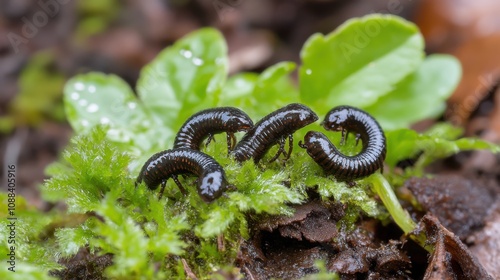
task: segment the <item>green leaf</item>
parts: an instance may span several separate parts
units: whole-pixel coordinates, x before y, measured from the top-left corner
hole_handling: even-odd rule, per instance
[[[450,125],[439,124],[425,133],[421,134],[409,129],[399,129],[392,131],[386,133],[387,143],[387,150],[386,163],[393,167],[401,160],[415,157],[418,153],[422,153],[416,167],[421,168],[425,166],[434,160],[452,155],[461,151],[472,150],[480,150],[484,149],[496,153],[500,152],[500,146],[479,139],[471,138],[461,138],[456,140],[450,139],[451,134],[457,136],[457,129]]]
[[[401,160],[414,157],[419,151],[419,149],[415,142],[419,139],[419,135],[416,131],[409,129],[399,129],[387,132],[386,131],[387,147],[387,152],[385,161],[389,166],[393,167]]]
[[[374,104],[364,109],[374,116],[384,129],[388,130],[407,127],[411,124],[420,120],[428,118],[434,118],[442,114],[446,107],[445,101],[452,93],[460,81],[461,73],[460,62],[454,57],[447,55],[431,55],[425,59],[418,69],[395,86],[394,90],[383,96]]]
[[[272,111],[280,108],[290,103],[298,102],[299,98],[297,89],[293,84],[289,76],[296,66],[294,62],[282,62],[268,68],[259,75],[252,73],[243,73],[235,75],[228,80],[221,94],[220,99],[219,106],[234,106],[243,109],[252,119],[256,120],[268,114]]]
[[[282,62],[270,67],[261,73],[256,83],[256,86],[253,93],[253,103],[251,107],[256,111],[250,115],[260,119],[262,117],[268,114],[272,111],[276,110],[290,103],[297,102],[299,101],[298,91],[288,75],[296,68],[296,64],[292,62]]]
[[[153,123],[142,103],[138,101],[129,85],[120,78],[114,75],[107,75],[100,73],[91,73],[77,76],[68,81],[64,90],[64,98],[66,114],[68,119],[74,130],[78,133],[84,133],[99,125],[106,125],[108,129],[107,135],[112,141],[121,142],[131,145],[135,143],[136,146],[147,145],[148,141],[142,143],[133,139],[141,139],[136,136],[142,134],[151,129],[151,126],[158,127],[158,123]],[[171,136],[174,132],[165,128],[161,131],[169,132]]]
[[[144,104],[152,113],[153,117],[175,131],[180,127],[184,120],[202,108],[214,107],[226,78],[228,66],[226,44],[221,33],[215,29],[205,28],[192,33],[177,42],[172,46],[164,50],[149,64],[143,68],[137,86],[139,96]]]
[[[227,48],[221,34],[214,29],[207,28],[194,32],[163,51],[149,64],[142,70],[137,87],[140,100],[137,99],[132,90],[123,80],[113,75],[107,75],[99,73],[93,73],[77,76],[69,81],[65,87],[64,96],[66,113],[72,127],[79,133],[85,132],[98,125],[107,125],[108,129],[107,134],[108,138],[114,141],[123,143],[124,149],[132,152],[136,155],[157,151],[171,144],[177,130],[188,116],[203,108],[215,106],[227,74]],[[135,162],[131,165],[132,170],[137,167],[139,163]]]
[[[252,112],[248,112],[246,108],[252,108],[252,104],[256,101],[251,97],[255,89],[255,85],[258,79],[259,79],[259,75],[255,73],[247,73],[243,73],[237,74],[229,78],[224,86],[220,96],[220,105],[237,107],[243,110],[252,117]]]
[[[425,135],[429,136],[430,137],[441,138],[447,140],[454,140],[458,139],[462,134],[463,136],[463,128],[455,126],[449,123],[443,122],[441,123],[437,123],[425,131]]]
[[[413,24],[398,17],[386,15],[371,15],[358,19],[351,19],[327,36],[315,34],[306,42],[301,52],[301,56],[303,63],[299,71],[301,99],[311,105],[320,116],[336,105],[351,105],[359,107],[366,107],[376,102],[378,98],[390,92],[394,85],[417,68],[423,59],[424,42],[418,28]]]
[[[224,86],[223,90],[220,96],[220,100],[226,104],[231,104],[231,106],[244,107],[250,106],[250,102],[246,103],[244,102],[249,100],[247,98],[254,92],[255,84],[260,76],[255,73],[246,72],[234,75],[228,79]],[[245,103],[247,105],[241,105]]]

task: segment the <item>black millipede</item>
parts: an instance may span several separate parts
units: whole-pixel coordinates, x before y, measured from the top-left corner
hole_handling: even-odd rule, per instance
[[[232,149],[236,143],[236,138],[233,134],[240,131],[248,131],[253,125],[253,123],[249,116],[241,110],[233,107],[217,107],[219,108],[214,108],[203,110],[191,116],[182,126],[177,133],[174,143],[174,148],[189,148],[195,150],[200,150],[200,146],[203,140],[208,137],[206,145],[210,143],[213,138],[214,134],[225,132],[227,133],[227,140],[228,152]]]
[[[183,194],[188,194],[179,181],[176,175],[185,174],[193,174],[198,176],[198,184],[197,189],[200,196],[205,202],[210,202],[216,199],[222,195],[224,191],[231,187],[227,181],[223,168],[211,157],[201,152],[186,148],[175,149],[167,150],[154,154],[143,166],[136,181],[136,186],[144,181],[149,189],[154,190],[161,184],[159,199],[162,197],[168,178],[173,179]]]
[[[341,131],[342,135],[340,145],[344,144],[350,131],[356,133],[356,145],[361,138],[363,146],[361,152],[354,156],[347,156],[341,153],[322,132],[309,131],[305,136],[303,144],[299,142],[299,146],[306,149],[308,154],[320,165],[327,174],[332,174],[340,181],[349,181],[370,175],[379,169],[383,169],[383,163],[386,153],[386,140],[382,129],[375,119],[367,113],[359,109],[348,106],[339,106],[328,112],[322,125],[326,130]]]
[[[272,146],[276,144],[280,145],[277,154],[269,161],[271,162],[277,159],[280,154],[284,154],[286,160],[290,157],[293,145],[293,133],[299,129],[318,120],[318,116],[309,108],[301,104],[293,103],[271,113],[263,118],[250,129],[237,144],[232,153],[237,161],[242,162],[252,158],[257,163]],[[289,151],[285,152],[284,147],[287,136],[289,140]]]

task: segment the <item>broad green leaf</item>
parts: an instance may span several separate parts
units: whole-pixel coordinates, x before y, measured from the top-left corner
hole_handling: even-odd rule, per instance
[[[291,62],[282,62],[268,68],[259,75],[252,73],[243,73],[235,75],[228,80],[222,92],[218,106],[235,106],[245,111],[252,119],[257,120],[273,111],[290,103],[299,102],[298,92],[289,75],[296,67],[295,63]]]
[[[296,64],[292,62],[280,62],[270,67],[263,71],[259,78],[257,87],[261,88],[265,88],[266,86],[267,85],[272,84],[278,81],[281,77],[289,75],[296,68]]]
[[[132,89],[122,80],[115,76],[96,73],[77,76],[68,82],[65,89],[65,104],[67,117],[74,129],[79,133],[85,132],[97,125],[108,125],[108,138],[114,141],[125,143],[125,149],[134,152],[137,156],[142,150],[142,154],[163,149],[171,144],[174,134],[187,117],[204,107],[215,106],[227,73],[227,64],[226,45],[220,33],[214,29],[203,29],[187,36],[179,41],[173,46],[164,50],[148,65],[142,70],[138,85],[138,93],[142,100],[138,100],[135,96]],[[131,169],[136,169],[138,164],[134,163]]]
[[[234,75],[228,79],[224,87],[220,96],[220,101],[219,106],[232,106],[237,107],[245,111],[246,113],[252,115],[248,112],[243,108],[252,108],[252,103],[254,102],[251,97],[254,91],[256,83],[259,77],[259,75],[255,73],[249,73],[248,72]]]
[[[299,101],[298,91],[288,75],[296,68],[296,64],[292,62],[281,62],[266,69],[259,77],[256,84],[253,95],[254,102],[252,108],[255,108],[255,113],[259,119],[260,118],[275,110],[280,108],[290,103],[297,102]]]
[[[444,112],[446,105],[445,101],[450,96],[460,80],[461,74],[461,69],[459,61],[453,57],[448,55],[431,55],[425,59],[418,69],[395,86],[394,90],[383,96],[376,103],[364,109],[374,116],[384,129],[388,130],[406,127],[413,123],[423,119],[436,117]]]
[[[351,19],[327,36],[315,34],[306,42],[301,52],[302,64],[299,71],[301,99],[309,104],[321,115],[325,113],[331,108],[338,105],[351,105],[359,107],[365,107],[373,104],[380,97],[391,91],[394,85],[417,68],[424,56],[424,42],[417,26],[398,17],[386,15],[370,15],[359,19]]]
[[[226,78],[228,65],[227,58],[227,47],[221,33],[215,29],[205,28],[192,33],[177,42],[172,46],[164,50],[149,64],[143,68],[137,86],[138,94],[144,105],[152,112],[152,116],[160,121],[167,127],[176,131],[189,116],[203,108],[215,106],[222,87]]]
[[[142,104],[138,101],[129,85],[120,78],[114,75],[107,75],[99,73],[88,73],[90,74],[79,75],[72,79],[66,84],[64,98],[66,114],[68,119],[74,130],[78,133],[84,133],[99,125],[106,125],[108,128],[108,137],[113,141],[132,144],[137,135],[142,134],[151,129],[152,126],[157,128],[158,124],[153,123],[146,110]],[[174,134],[166,128],[164,130]]]

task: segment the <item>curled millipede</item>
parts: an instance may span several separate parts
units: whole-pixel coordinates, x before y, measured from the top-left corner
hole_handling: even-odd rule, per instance
[[[354,156],[347,156],[341,153],[322,132],[309,131],[304,138],[304,143],[299,142],[299,146],[306,149],[308,154],[320,165],[327,174],[331,174],[341,181],[349,181],[370,175],[379,169],[383,169],[383,163],[386,153],[386,140],[383,131],[374,118],[367,113],[359,109],[348,106],[339,106],[329,111],[321,125],[327,130],[341,131],[342,135],[340,145],[344,144],[350,131],[356,133],[356,145],[361,138],[363,144],[362,151]]]
[[[240,131],[248,131],[253,125],[253,123],[249,116],[240,109],[232,107],[219,107],[201,111],[191,116],[182,126],[177,133],[174,143],[174,148],[189,148],[195,150],[200,150],[200,146],[203,140],[208,137],[206,145],[210,143],[213,138],[214,134],[225,132],[227,133],[227,140],[228,152],[232,149],[236,143],[236,138],[233,134]]]
[[[188,194],[176,177],[181,174],[193,174],[198,176],[198,184],[197,189],[200,196],[205,202],[211,202],[221,196],[225,190],[231,187],[227,181],[223,168],[211,157],[201,152],[186,148],[178,148],[164,151],[154,154],[143,166],[136,181],[136,186],[144,181],[149,189],[154,190],[161,184],[159,200],[162,196],[167,182],[169,178],[173,179],[183,194]]]
[[[293,103],[271,113],[263,118],[249,130],[235,147],[232,153],[237,161],[242,162],[252,158],[257,163],[273,145],[278,144],[280,145],[278,152],[270,161],[271,162],[277,159],[281,154],[285,154],[285,159],[289,158],[291,154],[293,145],[293,133],[297,130],[305,126],[318,120],[318,116],[309,108],[301,104]],[[289,138],[289,148],[287,153],[284,149],[286,138]]]

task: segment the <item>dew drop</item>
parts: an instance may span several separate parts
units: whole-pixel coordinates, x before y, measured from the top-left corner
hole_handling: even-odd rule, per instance
[[[84,99],[81,99],[78,103],[80,106],[84,107],[88,105],[88,101]]]
[[[306,73],[307,75],[311,75],[312,74],[312,70],[310,69],[306,69]]]
[[[188,58],[188,59],[192,57],[192,52],[188,50],[182,50],[180,51],[181,55],[182,55],[186,58]]]
[[[81,122],[82,126],[86,127],[89,126],[89,122],[86,120],[82,120]]]
[[[92,86],[89,86],[88,90],[90,93],[94,93],[96,91],[96,87],[94,85],[90,85]]]
[[[96,104],[93,103],[91,104],[87,107],[87,112],[92,113],[97,112],[99,108],[100,107]]]
[[[215,64],[218,65],[222,64],[224,60],[222,57],[217,57],[215,61]]]
[[[117,129],[109,129],[107,133],[108,136],[112,138],[118,138],[118,137],[120,133]]]
[[[125,134],[121,137],[123,142],[128,142],[132,139],[131,138],[129,135]]]
[[[126,134],[124,131],[117,129],[109,129],[107,133],[107,136],[112,139],[121,142],[129,142],[131,138],[130,135]]]
[[[105,117],[103,117],[100,119],[100,123],[103,124],[109,124],[110,122],[109,118]]]
[[[138,105],[134,102],[129,102],[127,105],[129,109],[135,109],[137,106]]]
[[[71,99],[76,100],[77,100],[81,97],[80,96],[77,92],[72,92],[71,95]]]
[[[80,91],[84,90],[85,87],[83,83],[79,82],[75,84],[75,88]]]
[[[194,65],[199,66],[200,66],[204,63],[202,59],[198,58],[194,57],[196,58],[192,58],[194,59],[192,60]]]

